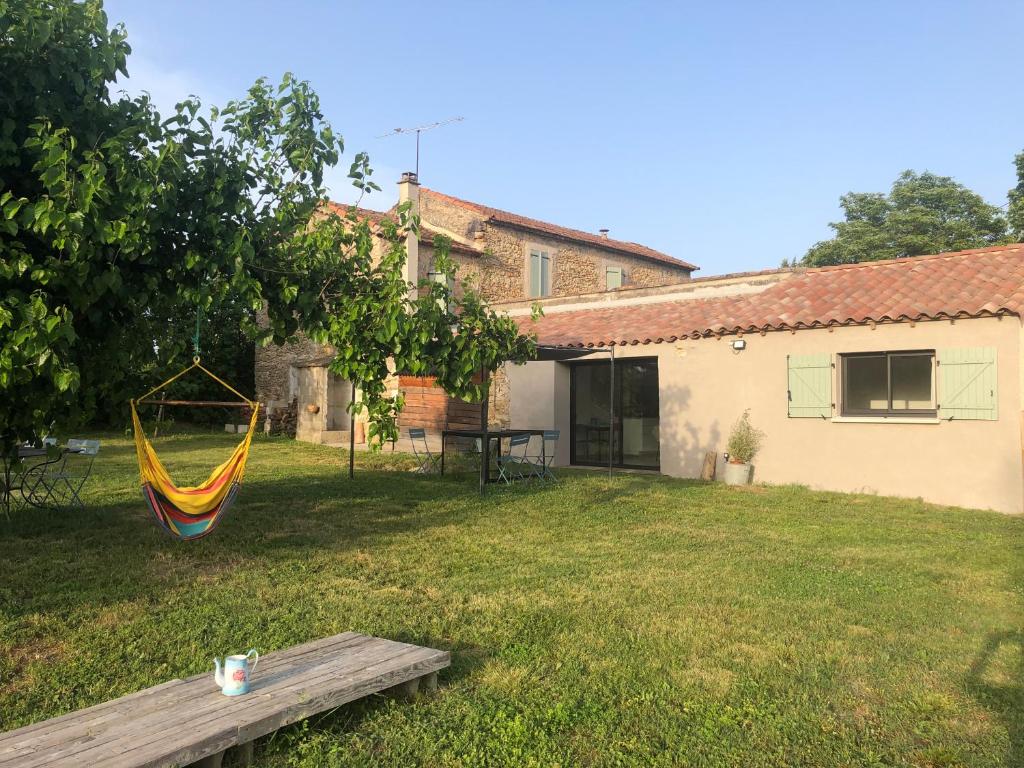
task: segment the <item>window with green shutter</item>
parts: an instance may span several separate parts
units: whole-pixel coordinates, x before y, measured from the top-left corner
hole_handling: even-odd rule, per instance
[[[787,356],[788,368],[788,417],[828,418],[832,416],[832,398],[833,376],[831,354],[816,354],[814,355],[795,355]]]
[[[606,290],[613,290],[621,288],[623,285],[623,272],[622,267],[606,267]]]
[[[938,414],[941,419],[997,420],[997,373],[996,350],[990,347],[954,348],[938,350]]]
[[[529,282],[531,298],[540,298],[550,295],[551,287],[551,255],[545,251],[531,250],[529,262]]]

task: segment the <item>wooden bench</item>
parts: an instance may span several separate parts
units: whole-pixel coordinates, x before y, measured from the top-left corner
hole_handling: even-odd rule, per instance
[[[0,734],[0,766],[26,768],[49,766],[136,767],[176,766],[196,763],[204,768],[218,768],[227,749],[238,748],[244,765],[252,758],[252,741],[281,727],[375,693],[409,696],[419,689],[436,690],[437,672],[451,664],[448,652],[348,632],[266,655],[260,660],[248,695],[225,697],[213,681],[213,670],[184,680],[178,679],[79,711]]]

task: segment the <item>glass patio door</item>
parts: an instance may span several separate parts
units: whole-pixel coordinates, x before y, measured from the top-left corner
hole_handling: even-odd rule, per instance
[[[616,359],[614,389],[610,385],[610,365],[606,360],[573,364],[571,371],[571,460],[573,464],[608,466],[610,451],[613,466],[629,468],[658,469],[660,465],[659,407],[657,359]],[[609,422],[610,402],[614,398],[614,423]]]

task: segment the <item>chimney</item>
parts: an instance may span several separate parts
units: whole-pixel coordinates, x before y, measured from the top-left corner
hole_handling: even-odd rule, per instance
[[[609,229],[605,228],[601,228],[603,229],[599,229],[599,233],[600,237],[604,239],[608,239],[609,231]]]
[[[399,188],[399,204],[410,202],[409,216],[418,219],[420,214],[419,184],[417,174],[413,172],[404,172],[398,184]],[[418,252],[419,240],[418,235],[410,231],[406,238],[407,258],[404,273],[405,280],[413,286],[410,290],[410,295],[414,300],[418,294],[419,256]]]

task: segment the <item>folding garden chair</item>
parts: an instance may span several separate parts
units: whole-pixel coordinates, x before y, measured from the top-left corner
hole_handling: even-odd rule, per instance
[[[51,506],[58,509],[84,508],[84,504],[80,497],[80,493],[90,475],[95,458],[100,448],[100,440],[69,439],[65,448],[65,454],[61,462],[41,466],[37,472],[31,472],[23,489],[26,500],[36,506],[47,507]]]
[[[421,428],[410,428],[408,431],[414,455],[419,465],[417,472],[421,474],[431,474],[440,472],[440,455],[436,455],[431,452],[427,443],[425,430]]]
[[[545,430],[540,437],[544,450],[535,455],[530,455],[526,458],[529,462],[531,473],[539,479],[558,481],[552,469],[554,459],[560,434],[560,430]]]
[[[507,454],[497,456],[496,461],[499,472],[499,481],[503,480],[509,485],[516,480],[527,480],[529,476],[533,474],[530,468],[531,464],[527,456],[531,434],[516,434],[509,439],[509,450]]]

